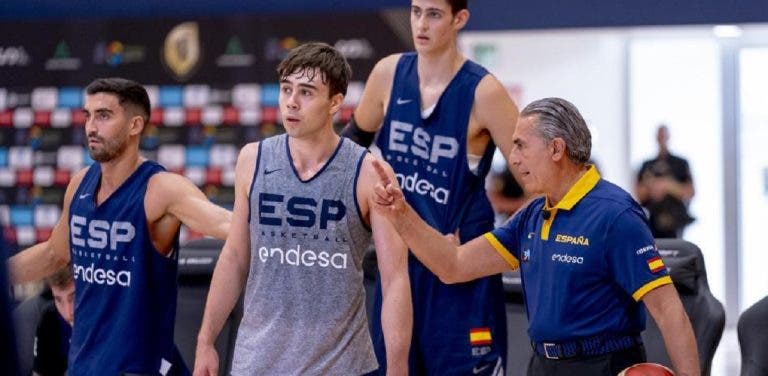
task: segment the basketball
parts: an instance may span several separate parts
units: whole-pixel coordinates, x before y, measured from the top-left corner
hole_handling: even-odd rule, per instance
[[[625,369],[617,375],[620,376],[674,376],[674,372],[668,368],[662,365],[655,363],[640,363],[631,366]]]

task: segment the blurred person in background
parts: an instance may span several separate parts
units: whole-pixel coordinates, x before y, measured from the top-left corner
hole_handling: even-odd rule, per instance
[[[656,138],[658,145],[658,152],[657,156],[644,162],[637,175],[635,189],[635,197],[647,211],[652,231],[655,238],[678,238],[682,236],[683,229],[695,220],[689,213],[688,206],[695,193],[691,172],[687,160],[673,154],[669,150],[668,145],[670,134],[667,125],[660,125],[657,129]]]

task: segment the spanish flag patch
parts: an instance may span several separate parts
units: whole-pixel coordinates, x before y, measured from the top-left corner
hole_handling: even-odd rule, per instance
[[[648,266],[651,272],[655,273],[664,269],[666,267],[665,266],[661,258],[661,257],[658,256],[648,260]]]
[[[488,345],[492,343],[492,338],[490,329],[487,327],[480,328],[472,328],[469,333],[470,343],[471,346]]]

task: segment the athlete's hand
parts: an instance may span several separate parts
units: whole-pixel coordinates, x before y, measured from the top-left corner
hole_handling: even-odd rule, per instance
[[[378,160],[374,160],[372,164],[378,176],[378,182],[375,184],[372,195],[372,199],[375,209],[384,214],[391,220],[395,219],[400,215],[404,214],[406,210],[406,205],[403,194],[396,181],[392,181],[384,166]]]
[[[196,350],[193,376],[218,376],[219,366],[219,358],[215,347],[211,344],[198,343]]]

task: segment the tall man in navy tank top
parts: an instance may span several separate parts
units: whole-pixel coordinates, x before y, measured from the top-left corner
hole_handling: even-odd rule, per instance
[[[411,30],[416,52],[392,55],[379,61],[370,74],[353,120],[342,133],[368,147],[378,130],[377,145],[386,161],[391,164],[409,202],[426,222],[443,234],[457,233],[463,243],[493,228],[494,214],[483,187],[496,144],[505,155],[512,148],[509,136],[513,131],[519,111],[502,84],[481,66],[465,58],[457,48],[457,35],[469,18],[466,0],[412,0],[411,5]],[[412,373],[437,375],[462,374],[496,375],[504,373],[507,349],[506,316],[501,276],[497,275],[457,285],[446,285],[412,256],[409,267],[414,305],[414,329],[410,360]],[[379,360],[384,358],[384,350],[380,325],[374,319],[372,330]]]
[[[10,261],[12,279],[17,283],[44,278],[71,261],[76,281],[75,316],[69,355],[68,375],[117,375],[121,374],[168,375],[189,374],[173,342],[177,289],[178,234],[182,223],[201,233],[223,239],[228,231],[232,213],[211,203],[193,183],[181,175],[165,172],[164,168],[140,155],[139,144],[142,131],[149,120],[150,104],[146,90],[136,82],[120,78],[96,79],[87,87],[84,106],[86,135],[90,154],[96,163],[74,174],[65,193],[62,214],[49,239],[14,256]]]
[[[458,247],[426,224],[408,204],[396,182],[381,168],[380,182],[375,189],[375,209],[388,216],[414,254],[443,280],[450,282],[462,282],[520,267],[529,323],[528,332],[535,350],[528,364],[528,375],[615,375],[628,366],[645,361],[645,353],[640,334],[645,325],[645,306],[661,330],[668,353],[678,375],[700,375],[698,355],[691,325],[656,247],[642,209],[623,189],[602,179],[594,167],[587,164],[591,153],[591,135],[582,117],[573,104],[558,98],[546,98],[529,104],[523,110],[512,139],[515,145],[507,160],[526,191],[544,194],[521,210],[506,224]]]
[[[384,301],[381,315],[388,354],[386,361],[392,375],[406,374],[412,319],[406,248],[388,221],[370,210],[372,190],[377,178],[370,153],[350,140],[339,137],[333,130],[332,119],[342,104],[351,72],[344,56],[325,43],[309,43],[291,50],[278,67],[280,113],[286,133],[247,145],[242,149],[237,163],[233,225],[215,269],[197,345],[195,376],[217,375],[219,360],[213,344],[244,286],[244,314],[238,331],[232,367],[232,375],[362,375],[376,370],[378,366],[368,329],[362,266],[363,254],[370,243],[372,230],[382,277]]]

